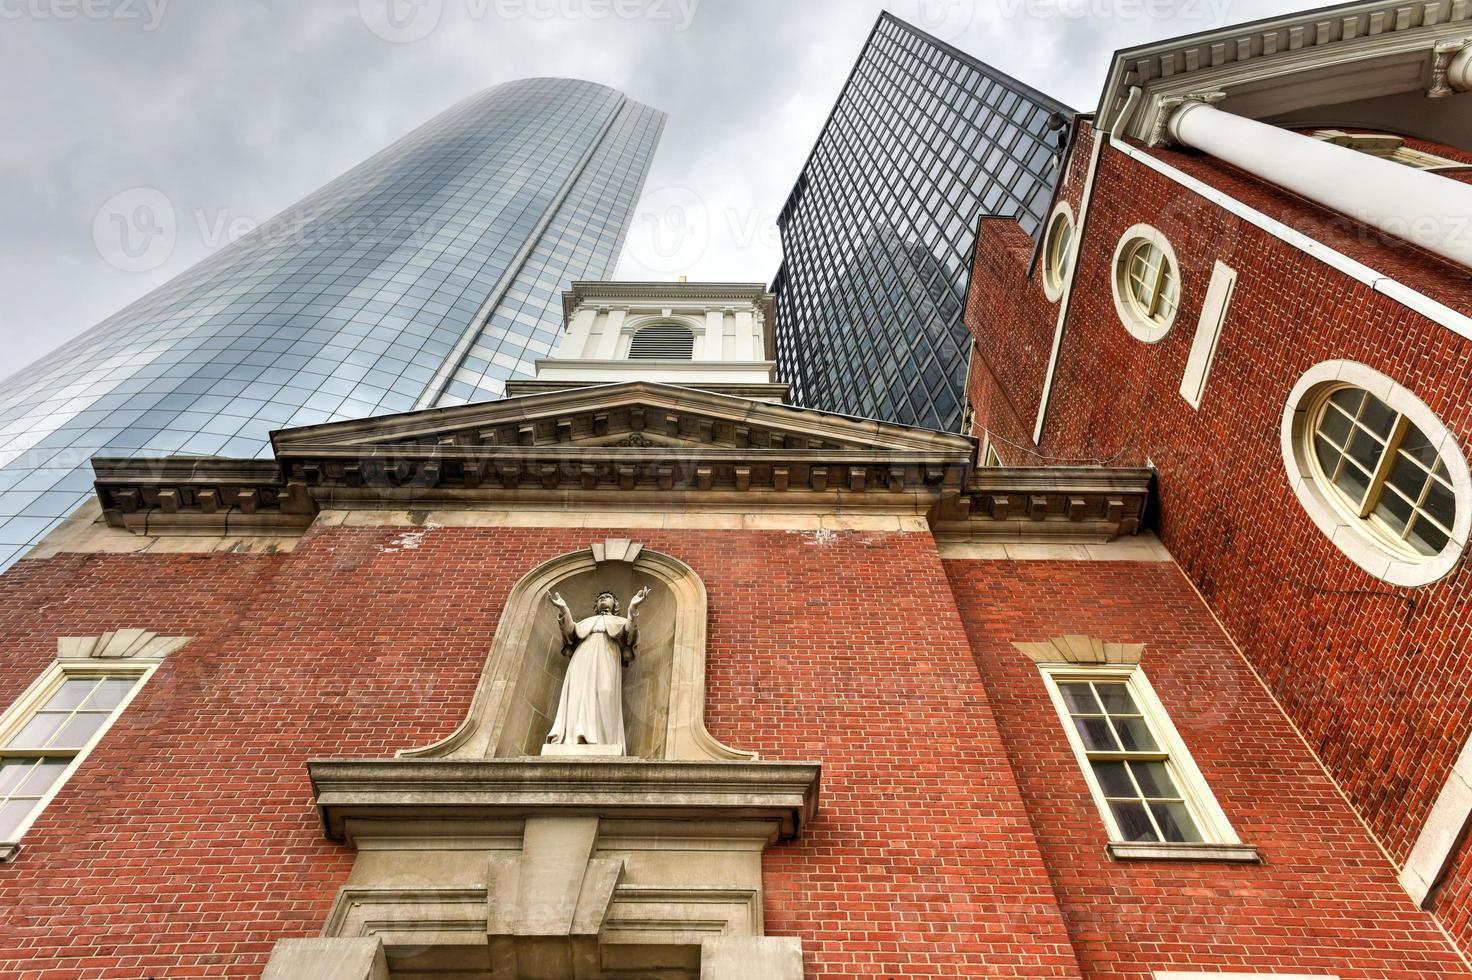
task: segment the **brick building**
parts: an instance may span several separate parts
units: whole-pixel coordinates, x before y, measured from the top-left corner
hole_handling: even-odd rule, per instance
[[[1343,980],[1472,976],[1467,964],[1465,818],[1462,572],[1467,384],[1467,273],[1448,259],[1345,216],[1181,142],[1189,115],[1238,113],[1330,152],[1465,161],[1456,119],[1435,133],[1439,98],[1406,138],[1381,133],[1406,99],[1469,81],[1459,23],[1427,8],[1366,4],[1122,54],[1094,122],[1081,121],[1040,255],[1013,221],[982,222],[970,298],[976,438],[794,408],[774,377],[773,299],[759,284],[579,284],[566,294],[562,347],[500,401],[276,432],[273,459],[95,460],[96,498],[0,578],[0,975],[41,977],[646,978],[950,977]],[[625,603],[646,587],[636,658],[622,672],[622,753],[548,743],[568,662],[550,591],[582,613],[610,591]],[[1293,455],[1347,405],[1346,419],[1426,471],[1406,534],[1361,530]],[[1330,88],[1352,100],[1337,114],[1249,98],[1267,77],[1280,94]],[[1349,361],[1394,381],[1370,386],[1395,415],[1385,437],[1366,402],[1343,393],[1368,381]],[[1416,71],[1422,88],[1354,94],[1345,78],[1402,87]],[[1433,497],[1442,482],[1455,493],[1450,520]],[[1405,479],[1369,480],[1382,499]],[[1456,170],[1421,176],[1465,188]]]
[[[1428,910],[1464,952],[1472,948],[1472,855],[1464,838],[1472,801],[1468,577],[1464,557],[1472,506],[1465,451],[1472,433],[1472,166],[1466,13],[1361,3],[1119,53],[1094,116],[1080,122],[1045,241],[1037,250],[1008,221],[984,221],[968,303],[975,344],[969,392],[991,461],[1011,465],[1149,466],[1156,480],[1150,524],[1217,623],[1262,680],[1394,866],[1413,901]]]

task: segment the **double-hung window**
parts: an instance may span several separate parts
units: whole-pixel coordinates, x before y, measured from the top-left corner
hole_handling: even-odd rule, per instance
[[[0,842],[15,842],[21,837],[122,712],[155,667],[156,663],[122,664],[62,661],[51,666],[0,719]]]
[[[1042,670],[1053,701],[1065,725],[1067,735],[1110,836],[1117,844],[1208,845],[1239,845],[1239,841],[1139,666],[1130,665],[1089,666],[1073,665],[1043,665]]]

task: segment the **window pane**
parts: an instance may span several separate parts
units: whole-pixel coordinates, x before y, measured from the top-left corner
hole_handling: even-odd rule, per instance
[[[1330,398],[1331,402],[1341,408],[1352,418],[1358,417],[1361,406],[1368,393],[1361,389],[1355,388],[1343,388],[1333,393]]]
[[[1092,751],[1119,751],[1119,746],[1115,739],[1107,721],[1101,718],[1077,718],[1075,722],[1086,749]]]
[[[64,758],[45,758],[35,765],[28,777],[15,791],[15,796],[39,797],[45,795],[70,764],[71,760]]]
[[[1096,684],[1099,697],[1106,711],[1112,715],[1126,714],[1131,715],[1140,713],[1125,684],[1121,683]]]
[[[0,797],[7,796],[17,787],[28,774],[34,764],[33,760],[11,759],[0,761]]]
[[[13,841],[20,823],[27,817],[34,805],[34,801],[26,800],[8,802],[0,806],[0,841]]]
[[[1158,836],[1146,813],[1144,805],[1139,803],[1110,803],[1111,809],[1118,825],[1121,839],[1127,841],[1158,841]]]
[[[1352,426],[1350,419],[1340,410],[1330,405],[1323,414],[1319,427],[1319,431],[1330,438],[1337,445],[1341,447],[1345,445]]]
[[[1408,537],[1408,541],[1421,553],[1427,555],[1438,555],[1446,548],[1450,537],[1429,521],[1419,517]]]
[[[1093,761],[1092,768],[1106,797],[1119,798],[1137,798],[1137,793],[1128,776],[1123,762],[1107,761]]]
[[[1394,427],[1398,414],[1378,398],[1367,396],[1359,421],[1369,428],[1383,439],[1387,439]]]
[[[1348,448],[1348,455],[1357,462],[1368,472],[1373,473],[1384,451],[1384,446],[1373,437],[1362,430],[1355,430]]]
[[[39,714],[27,722],[27,723],[8,744],[11,748],[39,748],[45,746],[56,733],[69,716],[64,714]]]
[[[1425,435],[1418,429],[1411,427],[1408,431],[1401,446],[1402,451],[1428,468],[1433,467],[1438,455]]]
[[[82,748],[100,730],[109,716],[103,713],[74,715],[57,736],[52,740],[51,745],[68,748]]]
[[[1419,501],[1426,482],[1430,479],[1429,473],[1414,463],[1398,457],[1388,479],[1388,483],[1399,491],[1412,502]]]
[[[1165,835],[1168,842],[1200,843],[1201,836],[1188,812],[1183,804],[1175,803],[1162,804],[1155,803],[1151,805],[1151,810]]]
[[[1389,529],[1397,536],[1402,535],[1409,521],[1413,508],[1404,498],[1392,490],[1388,490],[1382,494],[1380,505],[1375,509],[1375,515],[1386,524]]]
[[[1060,692],[1068,709],[1071,714],[1101,714],[1101,709],[1094,697],[1090,685],[1085,683],[1064,683],[1059,685]]]
[[[1161,762],[1131,762],[1130,767],[1142,793],[1148,798],[1157,799],[1178,799],[1180,795],[1169,775],[1166,765]]]
[[[1425,512],[1444,527],[1450,529],[1454,527],[1455,519],[1455,497],[1451,490],[1439,482],[1435,482],[1432,487],[1426,499],[1424,506]]]
[[[1341,451],[1321,436],[1316,438],[1314,442],[1315,450],[1319,465],[1325,475],[1333,479],[1340,465]]]
[[[1158,747],[1150,732],[1143,718],[1115,718],[1114,724],[1125,751],[1152,752],[1158,751]]]
[[[137,682],[137,678],[131,677],[113,677],[104,679],[102,683],[88,700],[85,706],[88,710],[110,710],[116,708],[122,701],[124,697]]]
[[[1346,462],[1334,482],[1335,486],[1342,492],[1357,506],[1362,504],[1369,486],[1369,478],[1358,466]]]
[[[65,681],[61,687],[46,703],[42,710],[69,710],[80,706],[87,696],[97,685],[97,678],[73,678]]]

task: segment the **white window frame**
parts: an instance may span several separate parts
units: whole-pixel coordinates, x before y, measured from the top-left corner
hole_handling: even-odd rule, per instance
[[[1280,442],[1286,478],[1309,517],[1345,556],[1366,572],[1389,584],[1409,588],[1430,585],[1446,577],[1457,567],[1472,535],[1472,472],[1457,438],[1419,398],[1391,378],[1361,363],[1344,360],[1323,362],[1305,373],[1288,396],[1280,429]],[[1457,507],[1452,536],[1445,549],[1435,557],[1413,556],[1392,547],[1368,523],[1342,505],[1332,488],[1325,487],[1310,449],[1310,438],[1323,391],[1341,385],[1364,389],[1402,415],[1430,441],[1446,465],[1453,485]]]
[[[1112,295],[1117,313],[1125,329],[1138,340],[1147,344],[1158,343],[1168,335],[1178,317],[1184,298],[1184,273],[1174,250],[1164,233],[1151,225],[1140,223],[1130,227],[1120,238],[1113,257],[1110,278]],[[1158,319],[1149,315],[1135,298],[1129,284],[1129,262],[1137,248],[1147,243],[1152,244],[1160,250],[1176,284],[1177,298],[1166,318]]]
[[[0,717],[0,746],[6,744],[61,687],[66,680],[75,678],[128,676],[136,678],[136,682],[88,742],[78,750],[8,750],[0,747],[0,758],[73,755],[70,763],[8,840],[0,841],[0,846],[18,844],[137,696],[160,665],[159,661],[148,662],[88,659],[84,660],[59,660],[50,665]]]
[[[1113,844],[1194,848],[1215,845],[1238,846],[1242,844],[1141,668],[1134,665],[1041,664],[1040,669],[1047,689],[1080,769]],[[1181,794],[1202,838],[1201,844],[1126,841],[1121,834],[1104,792],[1095,775],[1085,746],[1075,727],[1059,687],[1059,682],[1124,682],[1167,760],[1166,765]]]
[[[1042,256],[1042,283],[1045,296],[1051,302],[1056,303],[1061,299],[1077,253],[1077,226],[1072,209],[1066,201],[1060,201],[1051,214],[1046,226]],[[1068,245],[1060,252],[1057,246],[1058,228],[1066,224],[1069,236]]]

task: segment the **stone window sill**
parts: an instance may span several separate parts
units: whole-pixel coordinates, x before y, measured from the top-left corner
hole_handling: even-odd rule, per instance
[[[19,854],[21,847],[20,843],[8,842],[0,842],[0,865],[12,861]]]
[[[1107,852],[1111,859],[1118,861],[1149,860],[1243,863],[1262,863],[1262,858],[1255,846],[1249,845],[1111,842],[1107,846]]]

